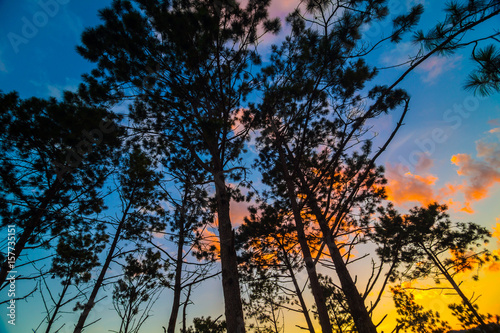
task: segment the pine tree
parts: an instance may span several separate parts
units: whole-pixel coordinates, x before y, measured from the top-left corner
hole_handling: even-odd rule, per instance
[[[63,231],[71,229],[75,221],[82,222],[81,216],[90,216],[101,211],[105,205],[99,191],[112,170],[115,153],[120,143],[118,138],[121,132],[114,122],[120,118],[104,108],[91,105],[72,93],[66,92],[62,101],[33,98],[21,100],[16,93],[0,94],[0,125],[4,129],[0,135],[0,213],[2,226],[15,225],[18,233],[13,258],[17,261],[26,248],[49,248]],[[2,258],[0,273],[0,283],[3,288],[11,262]]]
[[[415,207],[406,215],[400,215],[390,206],[387,211],[381,208],[382,216],[379,223],[375,227],[375,239],[381,244],[385,244],[377,251],[383,260],[394,260],[398,263],[399,279],[403,280],[407,279],[412,280],[429,277],[433,277],[436,283],[440,285],[442,278],[448,282],[480,324],[485,326],[485,323],[468,297],[464,294],[454,278],[457,273],[469,271],[484,264],[485,260],[491,260],[492,256],[485,247],[482,251],[479,247],[487,243],[491,233],[485,228],[473,223],[452,223],[446,213],[447,206],[435,203],[424,207]],[[395,254],[396,259],[390,257]]]
[[[254,83],[250,74],[250,65],[259,63],[259,57],[255,49],[262,33],[278,31],[279,21],[267,19],[269,0],[250,0],[244,8],[234,0],[204,1],[183,0],[179,1],[139,0],[134,2],[126,1],[114,1],[111,8],[101,10],[100,15],[104,22],[101,26],[87,30],[82,37],[83,45],[77,49],[84,57],[98,64],[97,68],[86,78],[95,101],[112,102],[129,98],[135,101],[130,116],[147,131],[154,132],[160,137],[156,143],[162,146],[177,145],[186,149],[201,169],[209,173],[215,189],[218,225],[221,248],[222,280],[227,327],[230,332],[245,332],[239,284],[233,229],[230,217],[230,203],[232,195],[227,183],[232,178],[238,180],[243,170],[240,157],[248,130],[234,132],[233,128],[244,98],[252,91]]]

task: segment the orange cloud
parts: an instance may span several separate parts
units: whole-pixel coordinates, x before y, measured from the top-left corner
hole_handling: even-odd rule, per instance
[[[230,212],[231,221],[233,226],[233,228],[239,227],[244,222],[244,218],[249,215],[248,209],[249,203],[244,201],[242,202],[231,201]]]
[[[220,243],[218,235],[214,232],[206,228],[202,230],[201,235],[201,239],[199,243],[199,246],[200,250],[204,251],[213,252],[216,254],[216,258],[220,258]]]
[[[415,169],[415,173],[410,172],[408,169],[401,165],[396,165],[386,164],[386,177],[388,181],[386,188],[388,199],[397,205],[402,205],[408,203],[426,205],[433,202],[437,202],[446,204],[450,207],[470,213],[474,213],[468,204],[459,209],[459,203],[454,201],[452,198],[463,189],[463,185],[458,185],[447,183],[443,186],[437,189],[436,184],[438,177],[428,172],[433,165],[433,160],[426,155],[422,153]]]
[[[399,205],[410,202],[424,205],[436,201],[451,206],[455,209],[469,214],[474,213],[472,206],[474,202],[488,197],[492,188],[500,181],[500,127],[495,127],[487,132],[487,137],[476,142],[476,157],[462,153],[451,156],[451,163],[458,166],[457,173],[461,180],[458,185],[449,183],[440,188],[436,188],[437,177],[428,171],[433,165],[433,161],[425,154],[420,154],[418,162],[413,173],[407,168],[401,165],[386,165],[386,177],[388,181],[387,189],[388,199]],[[456,202],[454,196],[459,193],[463,193],[465,198],[463,203]],[[488,122],[492,125],[499,126],[500,122],[497,118]]]
[[[463,207],[459,210],[470,214],[474,213],[474,211],[471,207],[469,202],[465,202],[463,206]]]
[[[499,272],[500,270],[500,262],[496,261],[492,261],[487,267],[487,270],[491,272]],[[492,253],[493,257],[494,256],[500,257],[500,250],[493,250]]]
[[[417,175],[403,169],[401,165],[394,166],[389,163],[386,167],[386,175],[388,182],[386,190],[387,190],[388,199],[396,204],[402,204],[408,202],[418,202],[425,205],[434,201],[437,199],[433,186],[438,178],[435,176],[430,174],[423,176]]]
[[[466,184],[464,188],[465,197],[467,201],[483,199],[487,197],[490,189],[494,184],[500,182],[500,145],[497,143],[487,143],[480,141],[476,144],[477,156],[482,159],[478,160],[474,159],[468,154],[456,154],[451,158],[451,162],[458,166],[457,174],[466,178]]]
[[[497,220],[496,226],[493,227],[494,232],[492,234],[493,237],[497,238],[497,239],[500,243],[500,217],[499,217],[495,219]]]

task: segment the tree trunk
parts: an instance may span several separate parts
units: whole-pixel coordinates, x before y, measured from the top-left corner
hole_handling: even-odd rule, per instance
[[[322,231],[324,240],[328,248],[338,276],[341,284],[342,290],[346,297],[346,300],[349,306],[350,312],[359,333],[376,333],[377,331],[366,308],[362,298],[348,270],[340,252],[333,239],[331,230],[328,225],[326,220],[315,198],[311,193],[308,193],[308,202],[310,203],[310,207],[318,222]]]
[[[230,216],[230,196],[226,188],[224,173],[221,171],[214,175],[216,194],[218,222],[218,226],[220,243],[220,252],[222,271],[222,279],[226,321],[228,333],[245,333],[245,328],[239,282],[237,260],[234,241],[234,236]]]
[[[187,333],[187,306],[188,306],[192,288],[192,284],[191,283],[188,287],[188,291],[187,292],[185,301],[183,305],[183,314],[182,329],[182,333]]]
[[[28,215],[32,217],[28,222],[21,235],[17,240],[14,249],[14,263],[15,263],[24,249],[28,241],[35,229],[42,224],[42,218],[44,213],[47,209],[50,203],[53,199],[59,189],[60,181],[56,180],[52,187],[49,188],[45,195],[44,199],[38,208],[31,209],[35,211]],[[12,264],[7,259],[0,265],[0,290],[9,284],[8,283],[4,284],[10,271],[12,270],[10,265]]]
[[[27,227],[23,231],[20,237],[18,238],[14,247],[14,261],[10,261],[6,259],[2,264],[0,268],[0,286],[1,284],[0,290],[7,286],[8,282],[4,284],[6,281],[10,271],[16,271],[15,268],[15,264],[21,253],[25,247],[31,235],[35,229],[40,224],[40,220],[35,218],[38,222],[31,220]],[[11,269],[12,266],[14,269]],[[10,265],[14,264],[14,266]]]
[[[287,188],[287,193],[292,209],[294,217],[298,239],[304,259],[307,273],[310,281],[311,290],[314,296],[321,328],[323,333],[333,333],[326,305],[326,301],[322,292],[315,266],[306,237],[300,209],[296,200],[295,187],[289,173],[288,167],[287,167],[282,146],[280,145],[278,148],[281,163]]]
[[[62,305],[63,300],[66,293],[70,285],[68,280],[67,280],[65,285],[64,286],[58,301],[56,305],[55,306],[54,311],[51,317],[48,322],[48,325],[46,329],[46,333],[49,333],[53,324],[55,321],[58,313]]]
[[[282,250],[284,257],[285,264],[289,272],[300,304],[310,333],[315,333],[314,327],[311,320],[305,301],[302,295],[302,292],[299,285],[297,281],[287,254],[284,248],[282,246]]]
[[[118,226],[112,243],[104,264],[95,285],[94,286],[90,296],[80,316],[76,326],[73,333],[81,333],[84,327],[87,318],[90,312],[94,305],[94,301],[101,286],[112,259],[124,224],[129,210],[131,206],[130,201],[124,212],[121,220]]]
[[[441,261],[428,249],[422,244],[420,245],[428,255],[442,273],[458,294],[462,299],[464,303],[474,315],[482,327],[483,326],[487,326],[483,319],[479,314],[472,304],[471,304],[469,299],[464,295],[460,288],[456,283],[453,278],[448,272],[446,268],[442,265]]]
[[[181,217],[179,228],[179,236],[177,253],[175,274],[174,285],[174,295],[171,313],[167,330],[167,333],[174,333],[175,331],[176,322],[180,305],[180,298],[182,289],[181,286],[182,269],[183,261],[184,232],[184,222]]]

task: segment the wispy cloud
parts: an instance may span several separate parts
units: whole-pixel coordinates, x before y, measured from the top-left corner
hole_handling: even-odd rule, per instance
[[[269,10],[269,16],[272,17],[278,17],[283,18],[285,17],[296,8],[299,3],[297,0],[282,0],[280,1],[272,1]]]
[[[54,97],[58,99],[62,98],[64,91],[76,91],[80,82],[79,80],[73,79],[67,79],[65,84],[54,84],[41,82],[33,80],[30,80],[29,83],[40,89],[42,94],[46,97]]]
[[[488,124],[492,125],[493,126],[500,126],[500,119],[498,118],[494,118],[496,119],[492,119],[488,120]]]
[[[435,83],[439,77],[443,75],[443,74],[460,66],[463,58],[460,54],[455,56],[445,57],[433,56],[416,68],[416,71],[420,76],[423,82],[431,84]],[[392,66],[408,62],[411,58],[417,54],[419,50],[418,46],[411,42],[406,42],[404,43],[400,43],[394,48],[381,56],[380,61],[384,66]]]
[[[380,61],[383,64],[387,66],[391,66],[399,64],[404,63],[410,60],[409,56],[418,53],[418,47],[414,43],[410,42],[396,43],[396,47],[391,49],[390,51],[386,52],[381,56]]]
[[[2,53],[0,50],[0,72],[8,73],[6,72],[8,72],[5,64],[2,60]]]
[[[465,199],[468,201],[476,201],[488,197],[491,188],[500,182],[500,142],[488,142],[484,140],[480,140],[476,142],[477,155],[475,159],[469,154],[455,154],[451,159],[452,163],[458,166],[457,174],[465,179],[466,184],[464,188]]]
[[[436,79],[444,73],[453,69],[457,68],[461,63],[463,57],[460,54],[459,56],[447,57],[433,57],[429,59],[420,66],[418,70],[422,75],[423,82],[430,83],[435,83]]]

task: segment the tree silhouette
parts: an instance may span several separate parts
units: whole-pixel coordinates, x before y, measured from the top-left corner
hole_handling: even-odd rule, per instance
[[[481,49],[476,52],[475,47],[472,54],[472,59],[478,63],[478,70],[470,74],[465,86],[466,89],[473,90],[484,96],[500,91],[500,54],[495,45],[490,45],[482,49]]]
[[[202,317],[198,317],[193,319],[193,326],[188,328],[184,333],[221,333],[226,332],[226,324],[224,321],[218,322],[218,320],[220,317],[213,321],[210,316],[206,318]]]
[[[208,274],[214,259],[209,257],[205,266],[200,263],[195,264],[195,269],[190,268],[191,264],[186,258],[191,255],[195,255],[200,258],[206,258],[211,256],[205,254],[202,248],[203,234],[208,222],[213,220],[213,210],[210,204],[208,193],[205,185],[206,179],[206,174],[197,172],[196,162],[187,160],[188,153],[182,150],[174,153],[170,150],[167,163],[169,172],[178,190],[178,198],[168,191],[164,192],[165,199],[173,208],[171,213],[167,218],[167,234],[176,247],[176,253],[175,257],[162,250],[172,261],[174,275],[172,308],[168,322],[167,333],[174,333],[181,304],[181,293],[186,289],[218,274]]]
[[[472,305],[476,311],[474,312],[470,311],[469,306],[462,301],[461,304],[451,304],[447,306],[452,310],[452,314],[458,319],[462,327],[466,329],[472,329],[478,326],[482,330],[486,332],[494,332],[500,328],[500,315],[485,314],[487,315],[480,314],[480,315],[484,322],[489,321],[489,323],[482,327],[476,316],[476,313],[479,313],[479,308],[477,304]]]
[[[163,274],[163,269],[168,269],[162,262],[160,252],[153,252],[150,248],[139,259],[129,254],[126,259],[126,265],[124,268],[124,277],[118,280],[114,286],[113,295],[113,305],[121,320],[120,329],[114,332],[123,333],[139,333],[141,327],[150,315],[150,310],[160,295],[162,289],[170,284]]]
[[[480,250],[480,246],[487,242],[491,234],[487,229],[473,223],[459,223],[453,224],[446,213],[447,206],[435,203],[425,207],[414,207],[408,215],[400,215],[390,205],[387,210],[381,209],[382,216],[379,223],[375,227],[376,239],[385,245],[377,251],[382,258],[389,258],[395,254],[399,269],[399,279],[407,278],[411,280],[428,277],[433,277],[436,283],[440,283],[443,278],[448,281],[481,325],[485,324],[482,318],[477,312],[470,299],[464,295],[454,278],[456,274],[481,266],[485,261],[493,258],[487,249]]]
[[[431,310],[426,310],[415,302],[413,294],[410,293],[399,287],[391,288],[397,312],[400,317],[396,319],[398,323],[394,331],[398,333],[401,329],[404,332],[425,333],[423,332],[436,333],[444,333],[451,329],[448,322],[440,319],[439,313]]]
[[[42,275],[40,279],[39,286],[42,297],[47,312],[45,320],[47,324],[45,331],[46,333],[50,332],[54,324],[60,317],[62,308],[68,304],[82,297],[86,286],[91,279],[91,270],[99,265],[98,254],[103,251],[107,240],[107,236],[104,231],[104,224],[98,223],[92,227],[82,221],[77,226],[77,228],[72,230],[65,230],[59,239],[55,252],[55,257],[52,261],[52,267],[47,273]],[[61,279],[62,289],[57,298],[53,294],[46,281],[47,274],[52,277]],[[50,300],[46,300],[42,290],[45,286]],[[70,291],[73,286],[77,290],[76,295],[71,295]],[[49,305],[51,301],[54,305]],[[44,323],[42,322],[39,327]]]
[[[121,173],[117,175],[119,186],[119,192],[121,203],[121,216],[116,223],[116,229],[103,264],[93,288],[85,304],[77,306],[82,309],[82,311],[74,330],[75,333],[79,333],[84,329],[86,320],[91,310],[94,306],[97,295],[102,286],[105,277],[111,263],[120,253],[117,249],[120,240],[134,237],[148,231],[144,226],[144,221],[148,221],[148,211],[156,212],[159,216],[149,216],[151,221],[157,219],[164,212],[159,203],[158,181],[160,177],[154,169],[155,163],[142,151],[137,147],[133,147],[132,151],[128,154],[124,155],[120,169]],[[147,223],[149,228],[154,228],[154,223]]]
[[[79,216],[83,215],[90,216],[101,211],[103,207],[103,199],[99,191],[111,171],[114,154],[120,142],[118,138],[120,131],[113,122],[120,118],[101,107],[91,106],[73,93],[66,92],[62,101],[58,102],[54,98],[47,100],[34,98],[21,100],[16,93],[0,94],[0,123],[3,130],[0,136],[0,215],[2,219],[1,226],[15,224],[19,229],[14,252],[14,259],[18,260],[22,252],[29,246],[30,250],[50,247],[53,240],[76,223],[82,222]],[[0,285],[4,288],[7,273],[11,268],[3,256],[0,272]]]
[[[338,331],[377,332],[372,315],[389,281],[434,277],[437,283],[446,280],[461,298],[463,304],[450,307],[463,322],[484,327],[486,319],[454,280],[459,272],[471,270],[496,257],[480,248],[490,233],[475,224],[450,223],[444,206],[435,204],[401,215],[389,205],[376,220],[377,207],[386,199],[384,170],[376,163],[400,130],[411,107],[410,95],[398,85],[427,60],[469,47],[478,69],[469,78],[465,87],[486,96],[498,91],[498,49],[496,45],[499,33],[468,33],[499,17],[499,0],[472,0],[446,3],[444,19],[426,32],[415,30],[424,7],[418,4],[402,14],[390,12],[390,0],[303,0],[287,18],[289,34],[269,49],[262,36],[279,31],[280,21],[267,16],[271,0],[115,0],[99,13],[101,24],[85,30],[78,52],[97,67],[85,76],[77,93],[65,92],[63,99],[20,99],[16,93],[0,94],[0,226],[17,225],[19,236],[10,260],[0,253],[0,289],[5,288],[8,271],[15,266],[34,264],[44,259],[26,260],[31,251],[44,250],[54,254],[50,270],[41,267],[38,278],[46,308],[46,332],[53,330],[66,305],[76,302],[75,309],[82,310],[73,332],[80,333],[93,323],[86,322],[106,284],[114,284],[114,305],[122,322],[118,332],[139,332],[159,291],[171,277],[172,307],[164,332],[175,333],[179,315],[182,319],[182,332],[215,332],[244,333],[247,328],[260,332],[281,332],[284,311],[302,313],[309,332],[315,332],[313,319],[318,319],[322,333]],[[225,321],[196,317],[191,328],[186,328],[188,305],[193,304],[194,286],[221,273]],[[393,289],[400,320],[397,330],[443,331],[446,327],[434,312],[423,310],[405,290]],[[389,81],[370,63],[380,46],[412,41],[418,50],[404,63],[391,66],[403,68]],[[378,243],[379,263],[372,259],[372,273],[363,289],[350,264],[369,255],[353,258],[354,251],[369,240]],[[232,202],[251,201],[254,190],[261,193],[236,234],[231,214]],[[376,139],[370,125],[386,116],[397,116],[394,128]],[[381,35],[372,39],[362,35],[368,26],[386,22],[392,23]],[[208,242],[203,235],[211,222],[217,225],[219,242]],[[47,288],[48,273],[63,283],[57,297]],[[249,167],[247,148],[255,141],[258,159]],[[262,185],[253,190],[248,171],[257,171]],[[124,266],[124,276],[109,276],[114,264]],[[381,278],[383,283],[372,305],[366,303]],[[309,310],[304,292],[308,284],[314,304]],[[127,123],[114,107],[126,104]],[[96,257],[108,244],[100,268]],[[324,268],[333,268],[336,275],[320,275]],[[245,326],[245,315],[258,323]],[[248,300],[242,300],[241,290],[247,290]],[[221,271],[213,269],[220,257]],[[198,263],[186,259],[194,253]],[[33,275],[18,278],[35,280]]]
[[[100,11],[104,24],[88,30],[82,36],[83,45],[77,48],[84,57],[99,64],[86,78],[95,101],[112,102],[129,98],[135,101],[130,116],[141,125],[145,131],[154,133],[159,137],[156,143],[162,146],[177,145],[186,149],[198,166],[210,174],[215,188],[218,225],[221,248],[222,281],[228,330],[232,332],[245,332],[230,210],[231,192],[227,185],[228,179],[239,179],[243,170],[240,157],[248,131],[232,131],[243,100],[252,90],[254,83],[249,71],[250,65],[259,63],[259,56],[254,49],[262,33],[278,31],[279,21],[267,19],[268,0],[250,0],[245,7],[233,0],[207,1],[142,1],[114,1],[112,7]]]
[[[354,321],[350,313],[348,305],[345,299],[345,296],[340,289],[329,276],[320,275],[319,277],[321,286],[325,295],[327,306],[329,312],[330,320],[336,332],[342,333],[343,332],[356,332],[355,328]]]

